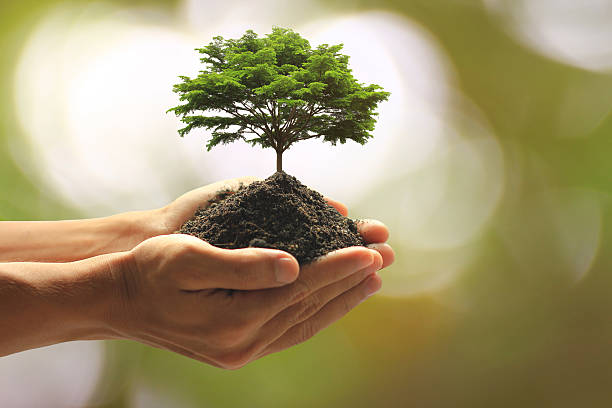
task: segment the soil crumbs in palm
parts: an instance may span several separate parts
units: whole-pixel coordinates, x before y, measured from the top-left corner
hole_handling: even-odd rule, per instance
[[[234,192],[220,192],[208,207],[198,209],[193,218],[185,223],[178,232],[196,236],[217,247],[232,249],[251,247],[258,247],[279,249],[291,253],[302,266],[329,252],[346,247],[366,245],[358,231],[355,221],[343,216],[326,202],[323,196],[300,183],[296,178],[283,172],[277,172],[264,181],[254,182]]]

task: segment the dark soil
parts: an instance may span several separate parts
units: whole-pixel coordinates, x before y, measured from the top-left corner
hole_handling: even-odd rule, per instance
[[[296,178],[283,172],[277,172],[265,180],[243,186],[236,192],[221,191],[208,207],[198,209],[193,218],[185,223],[178,232],[196,236],[218,247],[232,249],[248,247],[258,247],[279,249],[291,253],[302,266],[331,251],[346,247],[365,244],[357,229],[356,222],[342,215],[325,201],[323,196],[301,184]]]

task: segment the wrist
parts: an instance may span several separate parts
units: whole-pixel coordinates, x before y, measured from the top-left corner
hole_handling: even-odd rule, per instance
[[[114,253],[74,262],[60,263],[21,262],[11,263],[0,263],[0,356],[25,350],[73,340],[100,339],[112,339],[121,337],[116,329],[115,321],[121,316],[123,298],[121,276],[128,253]]]
[[[35,298],[41,299],[48,307],[49,320],[53,326],[47,329],[49,333],[53,333],[56,327],[61,326],[62,330],[57,331],[53,343],[78,340],[101,340],[121,338],[117,323],[123,316],[125,296],[124,285],[124,279],[127,269],[129,252],[119,252],[97,256],[83,260],[62,264],[51,264],[53,268],[44,279],[33,284],[35,291]]]
[[[99,256],[74,263],[76,270],[72,282],[74,296],[68,309],[73,310],[71,318],[74,323],[76,340],[96,339],[101,340],[122,338],[123,326],[120,322],[125,319],[126,305],[129,295],[128,279],[133,271],[131,259],[131,252],[126,251]]]
[[[100,251],[100,253],[105,253],[126,251],[130,250],[145,240],[149,238],[167,233],[161,217],[161,209],[156,210],[138,211],[123,213],[100,219],[100,222],[104,224],[108,231],[108,245],[105,251]]]

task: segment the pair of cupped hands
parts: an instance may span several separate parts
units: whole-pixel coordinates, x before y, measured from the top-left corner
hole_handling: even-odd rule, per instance
[[[128,338],[157,347],[167,349],[221,368],[235,369],[259,358],[303,342],[342,317],[381,288],[381,279],[376,272],[394,262],[394,252],[386,242],[389,230],[379,221],[367,220],[358,223],[359,230],[368,247],[353,247],[337,250],[301,267],[293,256],[283,251],[263,248],[221,249],[192,236],[172,233],[193,216],[196,209],[216,195],[219,190],[237,190],[240,185],[252,183],[255,178],[239,178],[216,183],[188,192],[167,206],[154,211],[155,218],[161,222],[160,230],[166,234],[144,240],[130,251],[117,279],[121,280],[122,300],[120,315],[124,317],[113,325],[117,337]],[[331,199],[326,201],[346,217],[347,207]]]

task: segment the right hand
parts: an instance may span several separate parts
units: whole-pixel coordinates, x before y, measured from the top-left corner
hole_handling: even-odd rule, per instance
[[[123,290],[119,321],[112,322],[114,331],[122,337],[176,352],[221,368],[236,369],[255,359],[306,340],[328,325],[337,320],[380,288],[381,280],[375,272],[390,261],[383,259],[386,253],[364,247],[351,247],[335,251],[299,269],[297,261],[288,253],[274,249],[252,248],[230,250],[217,248],[193,236],[176,234],[158,236],[145,241],[130,251],[119,272]],[[281,263],[282,268],[276,269],[277,262]]]

